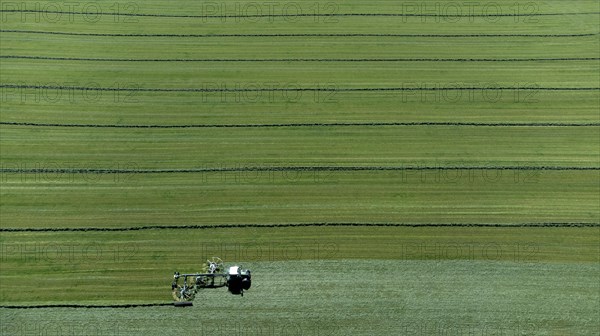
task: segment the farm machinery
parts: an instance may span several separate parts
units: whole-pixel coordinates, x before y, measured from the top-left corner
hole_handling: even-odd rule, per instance
[[[174,273],[172,285],[172,294],[176,302],[191,302],[199,290],[207,288],[214,288],[227,287],[230,293],[243,296],[244,290],[248,290],[251,285],[251,270],[243,269],[239,266],[232,266],[225,270],[222,259],[214,257],[206,262],[202,272],[186,274]]]

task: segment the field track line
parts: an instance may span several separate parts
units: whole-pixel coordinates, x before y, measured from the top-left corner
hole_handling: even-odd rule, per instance
[[[600,223],[570,222],[517,223],[513,224],[505,223],[426,223],[421,224],[417,223],[332,223],[324,222],[322,223],[299,223],[277,224],[234,224],[180,225],[156,225],[125,227],[86,227],[64,228],[0,228],[0,232],[91,232],[116,231],[166,230],[199,229],[205,230],[214,229],[257,228],[279,228],[302,227],[404,227],[408,228],[431,227],[453,227],[508,228],[541,227],[545,228],[552,227],[567,227],[571,228],[594,227],[600,227]]]
[[[123,124],[72,124],[50,123],[14,122],[0,122],[0,125],[36,127],[56,127],[79,128],[129,128],[152,129],[191,128],[267,128],[290,127],[336,127],[401,126],[454,126],[477,127],[595,127],[600,126],[600,122],[584,123],[555,123],[549,122],[529,123],[497,123],[491,122],[487,123],[467,122],[369,122],[329,123],[287,123],[265,124],[197,124],[167,125],[149,124],[145,125]]]
[[[256,166],[252,167],[228,167],[206,168],[160,169],[112,169],[90,168],[0,168],[0,174],[16,173],[31,174],[102,174],[155,174],[188,173],[223,172],[279,172],[283,171],[287,172],[310,171],[338,171],[342,172],[363,171],[420,171],[441,170],[445,171],[468,170],[484,170],[488,171],[493,170],[528,171],[600,171],[600,167],[553,166],[271,166]]]
[[[547,38],[572,37],[587,37],[600,35],[599,33],[558,34],[456,34],[403,34],[381,33],[300,33],[252,34],[175,34],[157,33],[153,34],[147,33],[131,33],[127,34],[121,33],[95,33],[73,32],[46,31],[24,30],[4,30],[0,29],[0,33],[20,33],[50,35],[83,36],[108,37],[167,37],[190,38],[216,38],[239,37],[394,37],[417,38],[421,37],[442,38],[466,38],[507,37],[524,37]]]
[[[357,62],[516,62],[555,61],[595,61],[600,60],[600,57],[579,57],[557,58],[328,58],[284,58],[238,59],[209,58],[201,59],[167,58],[162,59],[118,58],[100,58],[66,57],[34,56],[22,55],[0,55],[0,59],[15,59],[38,60],[67,61],[117,62],[258,62]]]
[[[170,306],[174,306],[174,303],[150,303],[148,304],[126,304],[104,305],[92,305],[70,304],[63,304],[41,305],[4,305],[0,306],[0,308],[9,309],[33,309],[56,308],[118,308],[130,308],[147,307]]]
[[[263,18],[286,17],[442,17],[453,18],[464,17],[468,18],[481,17],[526,17],[549,16],[567,16],[590,15],[598,15],[600,12],[575,12],[553,13],[533,13],[505,14],[501,13],[495,14],[426,14],[404,13],[327,13],[271,14],[227,15],[204,15],[182,14],[155,14],[147,13],[97,12],[46,10],[8,9],[2,9],[0,13],[33,13],[56,14],[81,15],[92,16],[95,18],[99,16],[118,16],[141,17],[185,18],[200,18],[204,19],[215,18]]]
[[[534,86],[512,87],[508,86],[488,87],[462,87],[458,86],[440,87],[378,87],[368,88],[364,87],[350,88],[323,87],[273,88],[172,88],[113,87],[62,86],[60,85],[35,85],[13,84],[1,84],[0,88],[11,89],[38,89],[61,90],[96,91],[114,91],[137,92],[377,92],[386,91],[390,92],[397,91],[470,91],[479,90],[484,91],[507,90],[538,91],[599,91],[600,87],[538,87]]]

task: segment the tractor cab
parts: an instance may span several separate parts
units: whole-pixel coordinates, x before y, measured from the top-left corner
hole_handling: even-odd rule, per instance
[[[228,290],[235,295],[239,295],[243,296],[243,291],[248,290],[251,286],[251,274],[250,270],[245,270],[238,266],[233,266],[228,269],[227,282]]]

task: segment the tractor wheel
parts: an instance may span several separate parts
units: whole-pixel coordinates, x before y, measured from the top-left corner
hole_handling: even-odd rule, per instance
[[[188,287],[184,289],[184,287],[178,285],[177,287],[173,289],[172,293],[174,300],[180,302],[189,301],[193,301],[196,292],[194,286]]]
[[[222,259],[218,257],[211,257],[213,258],[207,260],[205,268],[205,272],[208,273],[222,273],[224,270],[224,265]]]

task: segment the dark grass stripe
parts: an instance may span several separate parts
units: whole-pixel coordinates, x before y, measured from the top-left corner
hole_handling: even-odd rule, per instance
[[[235,14],[229,15],[205,15],[183,14],[161,14],[139,13],[125,13],[121,12],[117,13],[103,12],[85,12],[50,10],[5,9],[2,9],[0,13],[34,13],[57,14],[82,15],[92,16],[96,18],[99,16],[118,16],[141,17],[185,18],[201,18],[205,19],[214,18],[263,18],[286,17],[439,17],[454,18],[463,17],[467,18],[480,17],[526,17],[549,16],[567,16],[590,15],[598,15],[600,12],[575,12],[553,13],[533,13],[505,14],[501,13],[495,14],[430,14],[400,13],[326,13],[320,14],[316,13],[282,14],[259,14],[239,15]]]
[[[291,88],[237,88],[233,89],[223,88],[145,88],[137,87],[133,88],[115,87],[97,87],[75,86],[46,85],[1,84],[0,88],[15,89],[38,89],[61,90],[96,91],[115,91],[138,92],[318,92],[374,92],[415,91],[467,91],[480,90],[484,91],[505,90],[544,91],[595,91],[600,90],[600,87],[537,87],[533,86],[515,87],[502,86],[494,87],[391,87],[381,87],[367,88],[363,87],[353,88],[317,87]]]
[[[192,229],[196,230],[248,228],[252,229],[310,227],[405,227],[409,228],[428,227],[470,227],[511,228],[536,227],[572,227],[576,228],[589,227],[600,227],[600,223],[572,222],[551,222],[529,223],[516,223],[512,224],[508,223],[351,223],[347,222],[343,223],[336,223],[323,222],[319,223],[298,223],[276,224],[227,224],[205,225],[158,225],[123,227],[87,227],[65,228],[0,228],[0,232],[91,232],[114,231],[131,231],[154,230],[175,230]]]
[[[62,304],[40,305],[6,305],[0,306],[0,308],[9,309],[34,309],[57,308],[119,308],[132,308],[149,307],[170,306],[174,306],[174,303],[150,303],[148,304],[125,304],[103,305],[93,305],[71,304]]]
[[[240,37],[389,37],[418,38],[422,37],[427,38],[488,38],[509,37],[507,38],[520,37],[550,38],[571,37],[587,37],[600,35],[597,33],[558,34],[457,34],[404,34],[382,33],[279,33],[267,34],[263,33],[251,34],[192,34],[144,33],[94,33],[72,32],[46,31],[24,30],[0,30],[0,33],[20,33],[50,35],[81,36],[110,37],[165,37],[188,38],[217,38]]]
[[[338,123],[287,123],[265,124],[195,124],[173,125],[166,125],[150,124],[146,125],[124,124],[72,124],[50,123],[14,122],[0,122],[0,125],[36,127],[55,127],[78,128],[128,128],[151,129],[193,128],[268,128],[291,127],[338,127],[401,126],[454,126],[477,127],[587,127],[600,126],[599,122],[579,123],[554,123],[550,122],[528,123],[494,123],[458,122],[360,122]]]
[[[34,56],[12,55],[1,55],[0,59],[15,59],[38,60],[67,61],[113,62],[258,62],[357,62],[528,62],[543,61],[547,62],[554,61],[599,61],[600,57],[578,57],[556,58],[281,58],[237,59],[209,58],[198,58],[194,59],[176,58],[166,58],[162,59],[150,58],[143,59],[137,58],[99,58],[67,57]]]
[[[600,171],[600,167],[553,166],[275,166],[271,167],[265,166],[256,166],[254,167],[230,167],[175,169],[112,169],[90,168],[0,168],[0,173],[4,174],[13,173],[17,173],[30,174],[34,173],[41,174],[160,174],[183,173],[226,172],[276,172],[283,171],[287,172],[308,171],[337,171],[341,172],[364,171],[420,171],[441,170],[445,171],[468,170],[484,170],[488,171],[493,170],[528,171]]]

